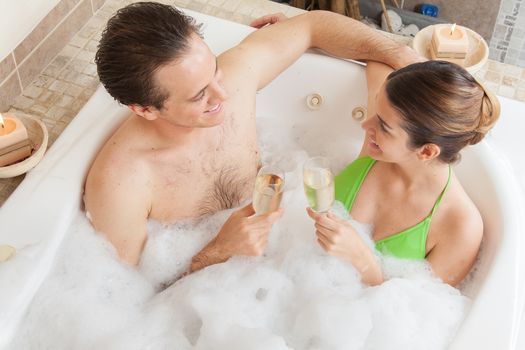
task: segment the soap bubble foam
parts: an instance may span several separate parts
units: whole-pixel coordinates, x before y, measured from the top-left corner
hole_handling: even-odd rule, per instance
[[[317,243],[313,223],[305,211],[307,204],[302,187],[302,165],[309,155],[282,130],[278,139],[287,139],[279,146],[272,142],[272,129],[259,126],[263,163],[273,162],[286,171],[286,185],[282,205],[285,209],[284,215],[272,229],[266,251],[262,257],[234,257],[224,263],[211,266],[181,279],[193,256],[215,236],[232,210],[223,211],[198,222],[182,222],[167,226],[151,220],[148,224],[148,239],[140,265],[136,269],[119,262],[114,249],[106,239],[95,233],[84,213],[79,213],[61,247],[52,270],[37,293],[11,345],[10,349],[112,349],[281,350],[418,349],[444,349],[450,343],[468,308],[469,300],[456,289],[438,280],[424,261],[409,261],[379,257],[387,280],[379,286],[369,287],[361,283],[359,274],[350,263],[326,254]],[[352,222],[364,240],[373,247],[370,237],[371,227],[354,222],[339,205],[333,212]],[[343,165],[344,151],[336,155],[339,170]]]

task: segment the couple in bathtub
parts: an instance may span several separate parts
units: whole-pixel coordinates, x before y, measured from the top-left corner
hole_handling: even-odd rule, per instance
[[[368,117],[362,126],[367,134],[359,157],[336,177],[336,195],[356,220],[373,224],[373,238],[379,251],[403,258],[427,259],[436,275],[451,285],[457,285],[466,275],[475,261],[483,233],[483,224],[479,213],[450,169],[463,147],[479,142],[499,117],[498,101],[461,67],[442,62],[425,62],[410,49],[394,42],[357,21],[329,12],[311,12],[289,19],[276,15],[261,18],[252,24],[264,28],[254,32],[238,45],[216,57],[204,43],[194,20],[169,6],[151,2],[130,4],[110,19],[102,36],[96,58],[100,81],[114,98],[134,112],[108,140],[93,163],[86,182],[84,201],[95,229],[106,235],[123,261],[137,265],[147,238],[147,219],[165,222],[196,218],[236,206],[251,196],[259,163],[255,117],[255,94],[275,78],[309,48],[316,47],[336,56],[367,61]],[[282,214],[284,209],[255,217],[251,203],[231,214],[217,234],[192,260],[187,272],[193,272],[237,255],[257,256],[263,254],[272,226]],[[307,209],[313,220],[319,244],[329,253],[349,261],[358,269],[365,284],[382,283],[383,275],[373,251],[364,244],[349,223],[331,214],[319,214]]]

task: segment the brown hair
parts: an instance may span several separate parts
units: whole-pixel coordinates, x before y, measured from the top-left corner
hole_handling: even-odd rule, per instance
[[[456,161],[460,158],[459,151],[466,146],[478,143],[493,126],[499,117],[500,111],[500,105],[496,96],[486,89],[469,73],[463,68],[455,64],[443,61],[429,61],[413,64],[393,72],[388,77],[386,83],[386,93],[390,102],[403,118],[402,128],[408,133],[410,141],[409,147],[416,148],[432,142],[441,148],[439,159],[446,163],[451,163]]]
[[[95,60],[100,81],[111,95],[119,102],[125,105],[137,104],[143,106],[153,106],[160,110],[170,93],[155,84],[154,72],[160,67],[182,56],[188,49],[190,36],[194,33],[200,35],[198,26],[193,18],[185,15],[174,7],[153,2],[137,2],[129,5],[121,9],[109,20],[101,38]]]

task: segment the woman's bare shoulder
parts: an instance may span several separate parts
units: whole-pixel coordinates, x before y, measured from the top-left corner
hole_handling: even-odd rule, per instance
[[[483,222],[481,214],[478,208],[466,192],[459,181],[456,179],[447,193],[443,201],[442,209],[439,214],[440,218],[441,234],[440,240],[445,240],[449,242],[465,244],[471,244],[477,247],[482,239],[483,231]]]

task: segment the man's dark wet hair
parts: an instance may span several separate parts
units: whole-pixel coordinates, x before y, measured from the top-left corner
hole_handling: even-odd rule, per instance
[[[127,6],[121,9],[109,20],[101,38],[95,60],[100,81],[111,95],[121,104],[128,105],[152,106],[160,110],[170,94],[155,83],[154,72],[162,66],[179,58],[189,49],[189,45],[192,34],[200,35],[200,27],[193,18],[185,15],[180,11],[171,6],[153,2],[138,2]]]

